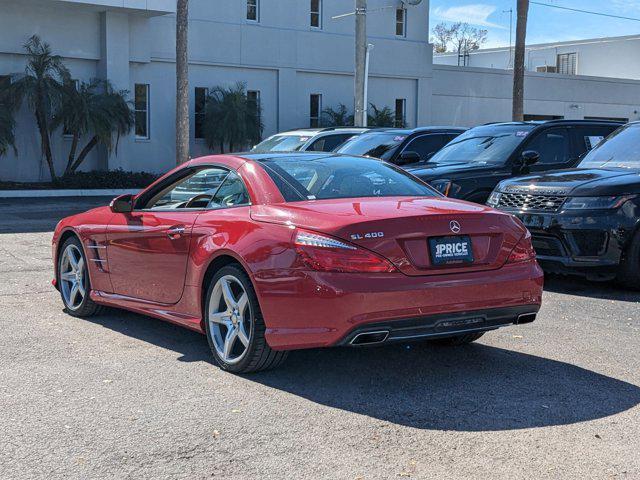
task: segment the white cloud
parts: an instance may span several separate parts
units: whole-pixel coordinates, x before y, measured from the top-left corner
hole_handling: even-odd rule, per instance
[[[438,7],[433,10],[432,14],[439,19],[448,22],[465,22],[473,25],[504,29],[508,28],[489,21],[487,18],[495,12],[496,7],[488,4],[470,4],[468,5],[458,6],[446,8]]]

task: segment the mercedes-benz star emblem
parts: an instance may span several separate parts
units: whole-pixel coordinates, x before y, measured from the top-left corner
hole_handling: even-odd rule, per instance
[[[450,228],[452,232],[456,234],[460,232],[461,231],[461,227],[459,223],[456,221],[454,220],[450,222]]]

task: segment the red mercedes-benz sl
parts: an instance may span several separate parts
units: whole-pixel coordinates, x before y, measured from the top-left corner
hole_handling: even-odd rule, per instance
[[[217,364],[232,372],[250,372],[278,366],[291,349],[345,345],[369,345],[401,340],[424,339],[448,345],[466,344],[501,326],[533,322],[540,307],[543,281],[527,229],[516,218],[481,205],[445,198],[418,179],[391,164],[374,159],[326,154],[215,155],[194,160],[168,173],[139,194],[119,196],[109,205],[64,219],[58,224],[53,239],[54,281],[69,314],[80,317],[97,314],[102,306],[118,307],[163,319],[206,334]]]

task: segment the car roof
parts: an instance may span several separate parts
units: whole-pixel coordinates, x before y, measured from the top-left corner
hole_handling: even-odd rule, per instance
[[[424,133],[457,132],[462,133],[469,129],[465,127],[447,126],[424,126],[426,127],[406,128],[383,127],[371,129],[363,134],[371,134],[383,132],[400,135],[410,135],[416,133]]]
[[[295,129],[276,133],[273,135],[292,136],[298,135],[307,136],[313,136],[317,135],[321,133],[329,133],[333,132],[338,133],[359,133],[364,132],[370,129],[363,127],[328,127],[326,128],[307,128]]]
[[[553,120],[539,120],[533,121],[511,122],[489,122],[479,126],[508,126],[527,125],[537,127],[535,126],[550,125],[590,125],[597,124],[617,126],[622,125],[626,122],[621,121],[592,119],[555,119]]]

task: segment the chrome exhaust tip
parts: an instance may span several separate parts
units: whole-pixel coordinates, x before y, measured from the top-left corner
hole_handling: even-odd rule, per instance
[[[530,323],[534,321],[535,321],[537,314],[535,313],[528,313],[526,314],[522,314],[518,316],[516,321],[515,324],[517,325]]]
[[[350,341],[350,345],[358,346],[379,344],[385,342],[388,337],[390,332],[387,330],[382,330],[380,331],[365,332],[357,335]]]

